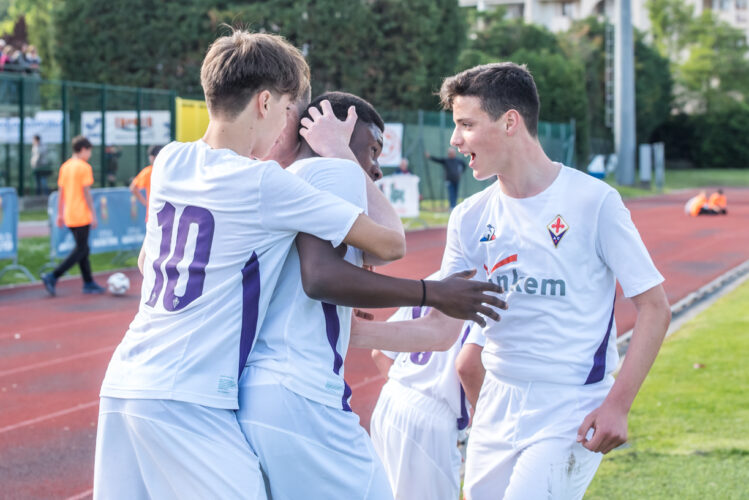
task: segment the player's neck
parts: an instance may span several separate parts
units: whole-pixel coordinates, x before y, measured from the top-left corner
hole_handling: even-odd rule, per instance
[[[298,152],[295,161],[304,159],[309,158],[320,157],[309,145],[306,141],[301,141],[299,145]]]
[[[514,198],[526,198],[534,196],[542,192],[552,184],[560,172],[560,165],[549,159],[537,141],[533,141],[529,143],[520,144],[521,148],[514,152],[508,152],[508,161],[498,176],[502,193]]]
[[[257,122],[246,116],[241,115],[234,121],[226,121],[212,117],[207,129],[202,139],[206,143],[213,149],[228,149],[242,156],[250,158],[255,158],[253,152],[255,144],[255,132],[257,129]]]

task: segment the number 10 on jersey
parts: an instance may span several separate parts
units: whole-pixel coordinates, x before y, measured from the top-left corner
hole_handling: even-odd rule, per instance
[[[175,207],[167,202],[157,215],[158,225],[161,229],[161,239],[158,257],[153,262],[153,269],[155,273],[155,281],[146,305],[154,307],[163,291],[163,306],[168,311],[177,311],[187,306],[202,294],[205,278],[205,269],[209,261],[214,230],[214,218],[210,211],[204,208],[193,206],[186,206],[178,219],[176,238],[172,249],[172,240],[176,211]],[[197,233],[193,257],[187,268],[188,277],[183,296],[176,295],[175,290],[180,274],[177,266],[184,260],[190,227],[194,224],[197,228]]]

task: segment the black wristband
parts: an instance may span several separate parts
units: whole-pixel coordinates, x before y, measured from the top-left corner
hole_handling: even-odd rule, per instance
[[[420,280],[422,287],[422,298],[421,303],[419,307],[423,307],[425,305],[426,301],[426,290],[425,281],[422,279],[420,279]]]

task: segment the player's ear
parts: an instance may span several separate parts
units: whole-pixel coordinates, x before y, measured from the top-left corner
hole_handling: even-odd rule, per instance
[[[260,117],[265,118],[269,112],[270,102],[272,95],[270,91],[266,89],[261,91],[257,93],[255,99],[258,113]]]

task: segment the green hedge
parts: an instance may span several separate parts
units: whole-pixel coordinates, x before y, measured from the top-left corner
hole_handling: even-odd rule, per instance
[[[749,168],[749,142],[746,138],[749,131],[749,108],[737,106],[734,110],[724,110],[692,115],[675,115],[653,133],[654,142],[665,142],[667,160],[685,160],[700,168]]]

